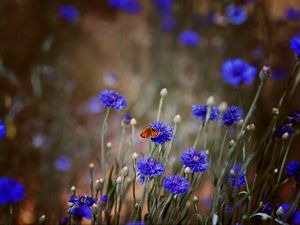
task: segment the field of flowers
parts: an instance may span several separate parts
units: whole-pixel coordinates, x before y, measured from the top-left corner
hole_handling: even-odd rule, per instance
[[[136,0],[70,1],[6,0],[0,3],[0,11],[4,19],[0,26],[0,99],[0,225],[38,224],[44,225],[203,225],[300,224],[300,159],[299,155],[300,109],[299,95],[300,69],[300,3],[295,1],[247,0],[234,1],[162,0]]]

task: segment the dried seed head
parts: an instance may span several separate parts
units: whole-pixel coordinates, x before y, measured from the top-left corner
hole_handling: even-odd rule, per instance
[[[126,166],[122,168],[121,170],[121,174],[124,178],[125,177],[128,175],[128,170],[129,172],[128,167],[127,168]]]
[[[134,126],[138,123],[137,122],[135,118],[132,118],[130,121],[130,125],[133,126]]]
[[[223,113],[227,108],[227,103],[225,102],[221,102],[221,103],[218,108],[219,108],[220,112]]]
[[[132,159],[135,160],[139,157],[138,153],[134,152],[132,155]]]
[[[206,102],[207,106],[210,107],[214,106],[215,103],[214,98],[215,97],[212,96],[208,97],[208,98]]]
[[[186,174],[190,174],[191,172],[191,171],[190,167],[186,167],[184,170],[185,175]]]
[[[164,89],[161,89],[160,93],[161,97],[165,97],[168,93],[167,89],[166,88],[162,88]]]
[[[174,118],[173,120],[175,124],[177,124],[181,122],[181,120],[182,120],[180,115],[178,113]]]
[[[195,203],[199,201],[199,198],[196,196],[193,197],[193,202]]]

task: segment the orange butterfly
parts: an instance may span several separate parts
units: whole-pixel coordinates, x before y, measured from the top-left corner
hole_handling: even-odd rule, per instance
[[[159,134],[159,132],[153,128],[151,127],[146,127],[140,134],[141,137],[144,138],[154,138],[158,136]]]

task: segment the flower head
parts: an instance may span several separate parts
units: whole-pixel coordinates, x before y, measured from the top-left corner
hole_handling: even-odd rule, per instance
[[[289,124],[281,124],[278,130],[277,134],[280,138],[283,137],[283,136],[286,132],[289,136],[292,134],[293,134],[294,130],[292,126]]]
[[[243,84],[249,85],[252,84],[257,73],[257,69],[251,65],[250,65],[241,59],[239,58],[235,58],[237,59],[230,59],[225,61],[222,65],[221,71],[221,75],[223,78],[225,82],[237,87]]]
[[[289,209],[290,211],[288,221],[290,221],[292,225],[299,224],[300,222],[300,211],[297,211],[297,210],[294,206],[287,203],[284,203],[282,204],[277,208],[282,207],[283,212],[280,218],[282,220],[286,217],[286,213],[287,213]]]
[[[153,158],[149,157],[144,157],[137,160],[137,170],[139,177],[140,175],[140,180],[143,184],[145,178],[151,179],[156,176],[161,175],[164,173],[164,165],[160,163]]]
[[[197,118],[199,118],[203,121],[207,120],[206,119],[207,109],[207,104],[199,105],[194,104],[192,107],[192,115]],[[211,109],[210,114],[210,120],[213,121],[218,120],[220,112],[218,107],[213,106]]]
[[[196,32],[190,30],[186,30],[184,31],[180,34],[179,39],[180,43],[185,46],[190,47],[196,46],[200,41],[200,37],[199,36]]]
[[[100,200],[102,203],[107,203],[108,199],[107,195],[101,195]]]
[[[296,111],[294,112],[290,115],[287,117],[286,122],[287,123],[294,125],[292,126],[299,125],[300,123],[300,111]]]
[[[239,120],[243,119],[244,117],[244,115],[243,110],[238,107],[234,105],[233,105],[229,107],[225,110],[225,111],[222,116],[222,124],[225,126],[229,127],[237,124]]]
[[[103,90],[98,96],[102,104],[107,108],[112,108],[118,111],[119,111],[125,108],[127,104],[126,100],[124,96],[119,94],[119,93],[113,90]]]
[[[123,122],[127,124],[129,124],[132,118],[133,117],[129,114],[126,114],[123,119]]]
[[[0,205],[5,205],[7,204],[19,202],[23,200],[24,198],[24,187],[22,184],[15,180],[7,177],[1,177],[0,180]]]
[[[231,185],[233,188],[238,187],[240,187],[245,184],[246,180],[246,175],[245,171],[242,170],[242,168],[241,164],[237,164],[236,166],[232,167],[231,171],[230,172],[227,176],[226,179],[226,183],[231,183]]]
[[[71,167],[72,161],[71,163],[71,159],[68,156],[64,155],[62,155],[56,159],[54,163],[54,165],[55,169],[59,171],[64,172],[68,171]]]
[[[300,19],[300,11],[297,9],[293,7],[290,7],[286,9],[285,14],[285,15],[287,19],[292,21],[296,21]]]
[[[117,10],[119,10],[125,12],[129,14],[136,14],[140,12],[141,11],[141,7],[140,3],[136,0],[108,0],[108,2],[109,6]]]
[[[201,172],[202,173],[206,171],[208,167],[207,156],[205,152],[203,151],[197,151],[193,148],[188,148],[190,149],[186,149],[181,156],[181,161],[185,166],[190,168],[193,173]]]
[[[154,129],[159,132],[159,135],[157,137],[153,138],[151,138],[151,141],[158,144],[165,144],[163,143],[168,142],[172,139],[173,135],[173,128],[167,124],[159,121],[154,121],[150,123],[150,127]]]
[[[0,139],[4,138],[6,136],[7,130],[6,126],[5,125],[0,118]]]
[[[270,204],[271,203],[265,203],[267,204],[263,204],[262,208],[262,212],[264,213],[271,214],[272,210],[272,208]]]
[[[297,35],[295,35],[290,42],[290,49],[294,51],[297,56],[300,56],[300,37]]]
[[[68,213],[72,215],[81,218],[91,219],[92,215],[91,207],[96,201],[93,197],[86,195],[79,196],[73,195],[69,198],[69,203],[72,203],[72,206],[69,208]]]
[[[79,12],[76,7],[75,7],[72,5],[61,5],[59,8],[59,15],[66,20],[70,22],[76,22],[79,18]]]
[[[290,162],[286,167],[286,169],[288,176],[294,177],[296,181],[300,181],[300,165],[298,161],[294,160]]]
[[[173,194],[182,194],[186,193],[189,189],[190,188],[190,184],[188,180],[186,178],[176,175],[167,175],[163,180],[163,186],[165,190]]]
[[[244,23],[247,19],[247,12],[245,8],[240,6],[230,5],[226,8],[226,13],[229,23],[235,25],[240,25]]]

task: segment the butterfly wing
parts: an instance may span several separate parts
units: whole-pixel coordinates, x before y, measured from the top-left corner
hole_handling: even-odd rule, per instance
[[[159,132],[153,128],[151,128],[151,136],[150,134],[151,138],[154,138],[158,136],[159,134]]]
[[[148,127],[144,129],[140,134],[141,138],[149,138],[151,134],[151,128]]]

